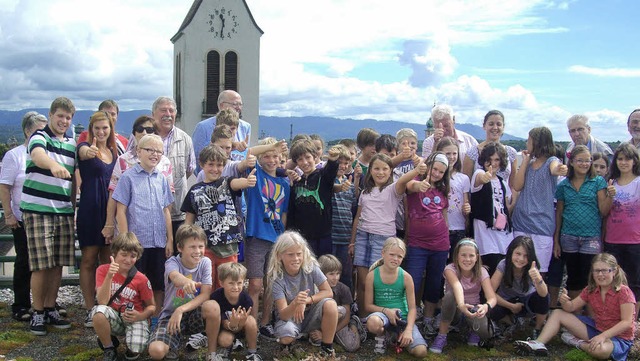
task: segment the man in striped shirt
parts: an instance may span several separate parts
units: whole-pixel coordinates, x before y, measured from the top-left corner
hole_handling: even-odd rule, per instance
[[[62,267],[74,265],[74,226],[75,188],[72,176],[74,172],[76,144],[75,140],[64,136],[71,123],[76,109],[69,98],[59,97],[51,104],[48,124],[44,129],[34,132],[29,141],[26,165],[26,175],[20,207],[23,212],[23,220],[27,237],[29,260],[29,266],[32,272],[31,283],[34,313],[30,325],[31,333],[38,335],[47,335],[46,324],[58,328],[65,329],[70,327],[70,323],[60,317],[55,304],[62,277]]]

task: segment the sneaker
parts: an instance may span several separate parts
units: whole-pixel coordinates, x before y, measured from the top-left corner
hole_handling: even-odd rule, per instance
[[[46,324],[52,325],[54,327],[60,329],[67,329],[71,327],[71,325],[69,321],[63,319],[60,315],[58,311],[54,308],[53,310],[45,310],[45,316],[46,314],[45,320]]]
[[[140,357],[140,353],[138,353],[134,352],[127,348],[126,352],[125,353],[125,358],[128,360],[136,360]]]
[[[211,352],[213,353],[207,354],[206,360],[209,361],[224,361],[224,360],[220,355],[215,352]],[[165,359],[166,361],[166,358]]]
[[[115,348],[111,347],[106,349],[105,348],[103,355],[103,361],[116,361],[117,359],[117,352]]]
[[[288,358],[301,359],[305,357],[306,356],[306,352],[294,343],[292,344],[286,345],[282,345],[280,350],[278,353],[279,358]]]
[[[232,350],[235,352],[240,350],[245,347],[244,346],[241,340],[237,338],[236,338],[232,346]]]
[[[572,334],[568,332],[564,332],[561,334],[561,338],[564,343],[570,346],[576,347],[576,348],[581,350],[580,345],[586,341],[583,340],[578,338]]]
[[[65,317],[67,317],[68,314],[66,309],[56,302],[55,304],[55,308],[58,312],[60,316]]]
[[[518,354],[523,356],[533,354],[536,356],[548,356],[548,351],[545,345],[538,341],[532,340],[528,340],[524,341],[520,340],[514,342],[514,346]]]
[[[423,321],[423,328],[422,330],[425,337],[431,337],[437,335],[439,331],[438,325],[436,323],[436,319],[434,318],[424,318]]]
[[[326,347],[322,346],[320,351],[319,354],[321,357],[330,358],[334,358],[335,356],[335,349],[332,347]]]
[[[29,309],[21,307],[12,312],[12,316],[15,320],[20,321],[28,321],[31,319],[31,315],[29,311]]]
[[[31,333],[32,333],[39,336],[43,336],[47,334],[46,328],[45,325],[45,317],[44,313],[41,313],[35,312],[32,316],[30,324],[30,329]]]
[[[274,327],[270,324],[267,325],[259,327],[259,336],[260,336],[265,339],[271,341],[275,341],[276,339],[273,328]]]
[[[263,360],[261,356],[256,353],[249,353],[251,354],[247,354],[245,360],[252,361],[261,361]]]
[[[385,337],[384,335],[380,336],[376,336],[375,339],[376,343],[374,348],[374,352],[379,354],[383,354],[386,352]]]
[[[474,332],[470,332],[467,341],[467,345],[472,346],[478,346],[481,340],[479,336]]]
[[[308,340],[311,345],[317,347],[321,346],[321,340],[315,340],[311,337],[308,337]]]
[[[170,349],[166,355],[165,354],[164,360],[169,361],[179,360],[178,359],[178,355],[176,351],[172,349]],[[222,361],[221,359],[217,359],[214,361]],[[209,358],[206,359],[209,360]]]
[[[430,352],[439,354],[442,353],[444,347],[446,346],[447,342],[447,335],[439,334],[438,334],[433,341],[431,347],[428,348]]]
[[[91,311],[87,311],[87,313],[84,319],[84,326],[87,328],[92,328],[93,326],[92,316],[92,312]]]
[[[223,360],[228,360],[231,353],[231,347],[224,348],[220,347],[218,347],[217,351],[217,355]]]
[[[354,324],[356,328],[360,337],[361,344],[365,342],[367,338],[367,331],[363,324],[358,316],[354,314],[354,315],[351,316],[350,324]]]
[[[120,343],[119,339],[114,335],[111,335],[111,341],[114,348],[117,349]],[[101,341],[100,341],[99,337],[95,337],[97,338],[97,342],[100,349],[104,350],[104,347]]]
[[[206,334],[202,333],[197,333],[191,335],[186,345],[186,348],[188,352],[192,352],[201,348],[209,346],[208,345],[208,340]]]

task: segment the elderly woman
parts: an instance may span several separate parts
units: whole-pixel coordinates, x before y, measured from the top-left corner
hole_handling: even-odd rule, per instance
[[[31,274],[29,269],[28,258],[27,239],[22,220],[22,213],[19,208],[25,175],[28,142],[30,137],[36,130],[42,129],[48,124],[45,116],[33,111],[25,113],[22,122],[22,129],[25,136],[25,143],[8,151],[3,158],[0,173],[0,198],[4,212],[6,226],[11,227],[14,239],[14,245],[16,256],[14,264],[13,282],[14,300],[12,307],[13,318],[20,321],[28,321],[30,317],[29,310],[31,306],[30,295],[30,280]]]

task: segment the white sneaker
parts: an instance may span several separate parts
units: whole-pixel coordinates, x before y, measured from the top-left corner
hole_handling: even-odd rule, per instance
[[[536,356],[548,356],[548,351],[545,345],[539,341],[533,340],[529,340],[523,341],[519,340],[514,342],[514,345],[517,353],[521,355],[528,355],[533,354]]]
[[[575,348],[580,349],[580,344],[587,342],[578,338],[569,332],[563,332],[561,335],[561,339],[566,345],[577,347]]]
[[[385,340],[385,336],[383,335],[381,336],[376,336],[375,339],[376,343],[374,348],[374,352],[380,354],[384,354],[386,351]]]
[[[190,336],[188,341],[187,344],[188,351],[198,350],[198,349],[209,346],[208,345],[208,340],[206,334],[202,333],[197,333]]]

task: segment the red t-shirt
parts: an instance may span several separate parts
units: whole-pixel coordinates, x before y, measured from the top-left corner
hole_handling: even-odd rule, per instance
[[[109,306],[118,311],[123,311],[128,302],[133,302],[135,310],[142,312],[145,307],[142,301],[146,301],[150,302],[153,297],[153,291],[150,283],[147,277],[142,273],[138,271],[130,283],[123,289],[119,295]],[[110,265],[108,264],[103,264],[98,267],[96,271],[96,289],[100,288],[104,281]],[[110,296],[114,294],[119,289],[126,279],[126,277],[117,273],[112,277]]]
[[[596,327],[599,331],[603,332],[611,328],[621,320],[620,305],[630,303],[634,304],[634,311],[636,301],[633,293],[628,286],[621,285],[620,291],[616,292],[612,288],[608,290],[603,302],[600,291],[600,287],[598,287],[592,292],[588,292],[588,287],[582,290],[580,297],[593,308]],[[617,336],[626,340],[633,340],[635,332],[635,321],[632,326]],[[636,319],[635,310],[633,320]]]

